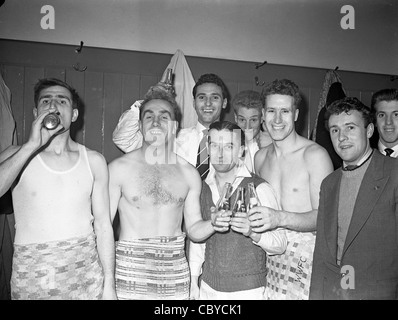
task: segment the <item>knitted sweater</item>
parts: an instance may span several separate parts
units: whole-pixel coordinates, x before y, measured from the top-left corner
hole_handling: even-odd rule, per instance
[[[266,285],[266,254],[264,250],[252,243],[252,239],[230,229],[227,233],[215,233],[206,241],[205,260],[203,265],[202,280],[215,290],[225,292],[230,292],[253,289]],[[210,219],[210,207],[214,205],[210,188],[204,181],[202,187],[201,201],[202,215],[205,220]],[[255,188],[265,180],[253,174],[251,178],[247,177],[243,179],[239,186],[247,187],[248,182],[254,182]],[[236,197],[236,189],[230,198],[232,204]],[[248,204],[248,192],[246,192],[246,200]]]
[[[342,176],[340,186],[339,198],[338,213],[338,227],[337,250],[337,262],[339,266],[343,250],[346,237],[351,220],[360,186],[366,171],[369,165],[370,161],[368,161],[358,168],[353,171],[342,171]]]

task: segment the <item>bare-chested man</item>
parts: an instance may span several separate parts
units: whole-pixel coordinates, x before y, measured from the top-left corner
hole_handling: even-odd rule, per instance
[[[161,92],[152,92],[147,95],[140,108],[140,128],[144,138],[142,147],[124,155],[109,164],[111,211],[112,217],[119,211],[121,229],[116,249],[116,290],[119,299],[188,299],[190,283],[189,269],[185,255],[184,246],[185,233],[181,232],[183,218],[188,235],[194,241],[203,241],[216,230],[223,231],[228,230],[228,218],[213,214],[211,220],[203,221],[201,216],[199,198],[201,190],[201,180],[196,168],[172,152],[173,148],[172,143],[176,134],[179,116],[178,107],[173,97]]]
[[[332,163],[326,150],[314,142],[299,135],[295,130],[295,122],[298,117],[299,111],[298,107],[301,99],[298,86],[290,80],[285,79],[274,81],[264,88],[263,93],[265,110],[264,121],[273,143],[257,152],[255,158],[255,172],[270,183],[277,193],[282,207],[281,211],[265,207],[258,207],[249,211],[253,229],[260,232],[278,227],[287,228],[288,245],[286,252],[281,255],[268,257],[268,263],[269,269],[267,290],[269,299],[308,299],[314,246],[317,214],[320,186],[324,178],[333,171]]]

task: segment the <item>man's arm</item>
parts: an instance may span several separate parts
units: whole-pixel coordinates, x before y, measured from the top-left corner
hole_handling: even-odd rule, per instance
[[[109,175],[109,189],[110,209],[110,213],[112,224],[113,222],[117,212],[118,208],[119,201],[121,197],[121,187],[119,183],[118,177],[118,173],[120,166],[119,158],[114,160],[108,165]]]
[[[46,129],[42,127],[43,118],[49,113],[49,111],[45,111],[34,120],[32,124],[29,140],[23,146],[10,146],[0,154],[0,196],[4,195],[11,187],[31,155],[49,140],[52,134]]]
[[[304,170],[308,171],[309,179],[308,186],[310,199],[309,199],[312,209],[306,212],[294,212],[283,210],[275,210],[271,208],[263,207],[258,207],[254,208],[249,211],[253,229],[257,232],[261,232],[279,227],[302,232],[311,232],[316,230],[316,226],[318,210],[320,186],[324,178],[333,172],[333,166],[329,156],[326,150],[318,145],[313,145],[306,150],[304,154],[304,160],[305,166]]]
[[[200,203],[201,181],[199,174],[193,166],[186,164],[185,178],[189,185],[189,189],[184,206],[184,217],[185,225],[188,235],[193,242],[200,242],[206,239],[215,232],[224,232],[228,230],[230,218],[229,216],[222,217],[222,211],[216,212],[215,208],[212,208],[211,219],[206,221],[202,219],[200,208]]]
[[[108,170],[106,162],[103,156],[97,152],[93,151],[88,151],[90,166],[93,172],[94,180],[92,195],[92,208],[94,219],[94,228],[97,239],[97,244],[98,252],[104,274],[104,286],[103,299],[117,299],[115,288],[115,280],[114,276],[115,272],[115,248],[113,231],[109,209],[108,174]]]
[[[203,263],[204,263],[205,250],[206,244],[204,243],[195,243],[191,241],[189,243],[189,265],[191,277],[190,298],[195,300],[199,299],[199,285],[198,280],[201,273]]]

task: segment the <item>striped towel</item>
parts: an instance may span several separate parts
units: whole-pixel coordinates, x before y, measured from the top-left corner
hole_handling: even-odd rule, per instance
[[[101,298],[103,289],[103,272],[100,264],[96,247],[95,235],[93,233],[86,236],[78,237],[60,241],[53,241],[46,243],[22,245],[14,244],[13,268],[11,282],[11,298],[14,300],[92,300]]]
[[[151,238],[132,240],[121,240],[116,243],[116,272],[115,276],[116,284],[116,291],[119,300],[141,300],[145,299],[150,300],[167,299],[180,300],[189,299],[190,276],[189,269],[184,250],[185,238],[185,233],[180,234],[182,235],[170,237],[163,236]]]

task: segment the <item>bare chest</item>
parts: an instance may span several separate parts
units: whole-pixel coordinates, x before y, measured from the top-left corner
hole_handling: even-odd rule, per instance
[[[138,208],[149,207],[153,206],[157,207],[162,206],[169,206],[178,207],[182,206],[188,192],[188,186],[179,170],[173,166],[143,166],[134,177],[135,181],[131,181],[129,185],[124,188],[125,198],[134,206]]]

